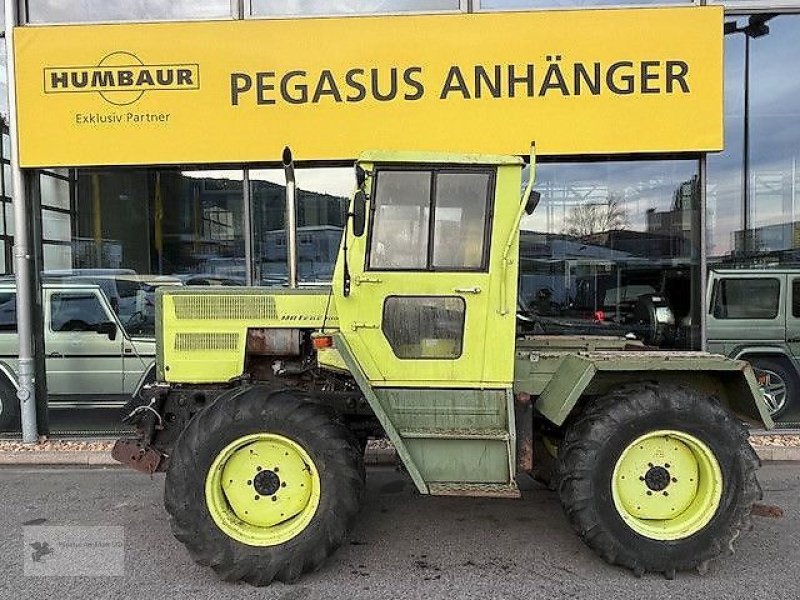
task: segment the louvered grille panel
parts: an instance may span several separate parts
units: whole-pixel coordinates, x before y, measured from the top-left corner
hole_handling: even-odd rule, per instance
[[[237,349],[239,335],[234,333],[177,333],[175,339],[175,343],[174,347],[175,351],[185,352],[200,351],[232,351]]]
[[[173,298],[176,319],[230,319],[234,320],[247,319],[277,319],[277,314],[274,296],[267,296],[213,295],[209,294],[195,295],[176,295]]]

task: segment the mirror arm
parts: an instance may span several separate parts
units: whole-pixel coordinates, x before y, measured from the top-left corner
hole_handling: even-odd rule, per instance
[[[520,203],[504,247],[501,261],[500,304],[499,312],[502,316],[508,314],[510,311],[507,305],[508,288],[507,277],[508,268],[514,263],[515,258],[510,256],[516,238],[519,234],[519,228],[527,205],[531,195],[535,178],[536,158],[535,145],[535,141],[531,142],[529,163],[530,167],[529,179],[522,195]]]

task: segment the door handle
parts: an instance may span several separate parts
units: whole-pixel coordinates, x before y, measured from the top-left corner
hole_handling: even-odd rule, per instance
[[[792,338],[788,338],[787,341],[789,343],[795,343],[800,342],[800,337],[790,337]]]
[[[64,355],[62,353],[56,352],[51,352],[46,355],[48,359],[49,358],[63,358]]]
[[[474,287],[454,288],[454,293],[467,294],[477,294],[481,293],[481,288],[476,286]]]
[[[373,283],[375,284],[382,283],[382,279],[375,277],[365,276],[355,276],[352,281],[357,285]]]

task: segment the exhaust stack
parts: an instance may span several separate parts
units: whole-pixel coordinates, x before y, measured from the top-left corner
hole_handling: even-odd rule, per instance
[[[296,183],[295,178],[294,163],[291,150],[288,146],[283,149],[282,161],[286,180],[285,191],[286,215],[287,250],[288,276],[288,287],[294,289],[298,287],[297,268],[298,263],[297,256],[297,223],[296,219],[297,205]]]

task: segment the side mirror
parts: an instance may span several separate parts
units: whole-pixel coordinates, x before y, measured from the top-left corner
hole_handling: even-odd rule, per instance
[[[99,334],[103,334],[108,336],[109,340],[115,340],[116,338],[118,329],[116,324],[112,321],[108,321],[100,323],[96,326],[96,332]]]
[[[527,215],[533,214],[539,203],[541,198],[541,193],[537,191],[531,191],[530,195],[527,202],[524,210]]]
[[[354,195],[351,214],[353,219],[352,229],[354,237],[360,237],[364,234],[366,218],[366,196],[363,190],[359,189]]]

